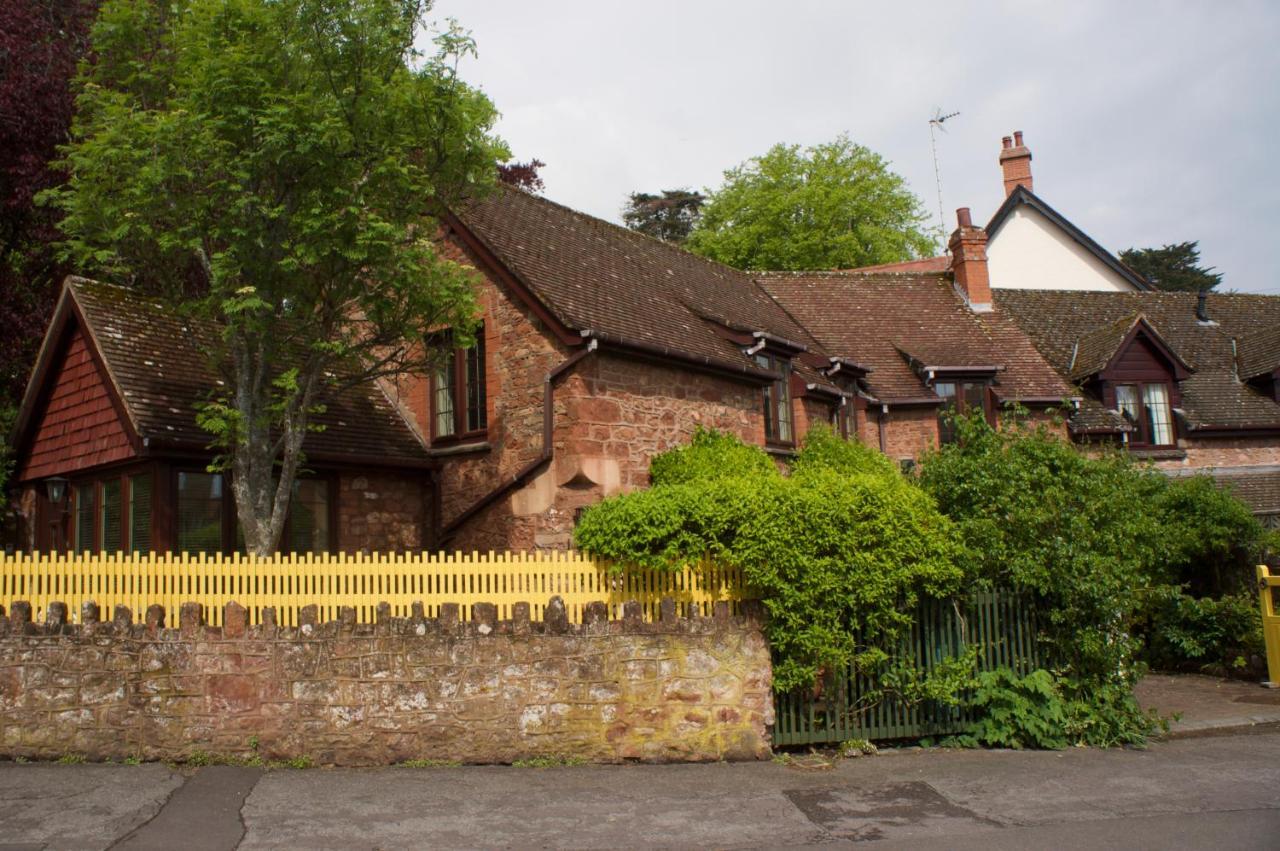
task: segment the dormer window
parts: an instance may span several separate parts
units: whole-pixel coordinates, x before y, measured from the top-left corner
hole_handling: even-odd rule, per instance
[[[1116,408],[1136,429],[1130,445],[1156,447],[1173,446],[1175,439],[1169,388],[1165,382],[1123,383],[1115,386]]]
[[[1192,369],[1164,340],[1153,325],[1140,314],[1134,314],[1099,327],[1083,335],[1076,341],[1070,366],[1070,377],[1086,389],[1099,395],[1104,407],[1119,412],[1132,429],[1126,439],[1129,446],[1137,448],[1162,448],[1175,446],[1176,436],[1173,409],[1179,402],[1178,382],[1190,377]]]
[[[792,404],[790,384],[792,367],[790,358],[765,349],[752,355],[756,364],[762,369],[779,373],[780,377],[765,387],[763,391],[765,434],[767,443],[789,445],[794,443]]]

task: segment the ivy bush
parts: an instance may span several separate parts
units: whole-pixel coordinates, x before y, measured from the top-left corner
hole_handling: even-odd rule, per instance
[[[931,498],[889,464],[820,427],[810,432],[789,477],[783,477],[767,454],[730,436],[700,432],[692,445],[655,458],[652,489],[612,498],[586,510],[574,534],[578,548],[607,560],[668,571],[707,557],[739,568],[769,614],[765,628],[775,654],[774,685],[781,692],[812,684],[820,671],[852,662],[865,670],[892,672],[903,689],[931,695],[937,691],[894,655],[898,638],[911,626],[911,612],[922,595],[945,597],[959,589],[961,552],[951,523],[939,513]]]

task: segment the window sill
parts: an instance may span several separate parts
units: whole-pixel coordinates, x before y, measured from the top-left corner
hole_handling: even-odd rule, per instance
[[[1184,460],[1187,456],[1186,450],[1175,447],[1132,447],[1127,450],[1132,457],[1151,460]]]
[[[492,450],[492,446],[486,439],[481,441],[452,444],[431,447],[427,453],[432,457],[447,457],[486,452]]]
[[[796,457],[797,451],[794,445],[776,445],[766,444],[763,448],[766,453],[777,457],[788,458]]]

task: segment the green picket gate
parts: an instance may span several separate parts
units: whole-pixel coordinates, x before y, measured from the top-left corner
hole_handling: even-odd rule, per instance
[[[972,720],[964,709],[926,701],[908,706],[892,697],[867,705],[867,695],[877,687],[873,680],[849,666],[829,674],[819,689],[775,695],[775,723],[772,742],[777,746],[834,743],[855,739],[902,739],[962,732]],[[980,671],[1007,666],[1023,676],[1040,666],[1034,605],[1026,596],[1008,590],[973,594],[962,600],[926,600],[920,604],[910,635],[904,636],[902,650],[913,657],[919,669],[927,671],[970,646],[976,646]]]

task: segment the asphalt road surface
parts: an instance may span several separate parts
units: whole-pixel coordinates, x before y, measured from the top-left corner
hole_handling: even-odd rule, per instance
[[[801,847],[887,849],[1162,848],[1280,848],[1280,729],[1270,728],[1158,743],[1145,750],[1070,750],[1062,752],[910,751],[844,761],[829,770],[802,770],[773,763],[661,766],[585,766],[538,769],[502,767],[276,770],[213,767],[180,773],[165,766],[0,764],[0,851],[19,849],[539,848],[760,848]]]

